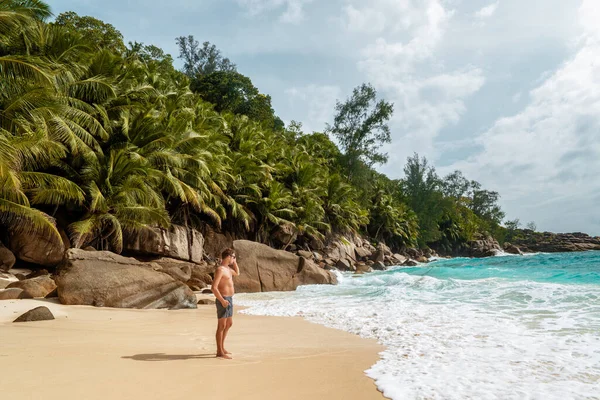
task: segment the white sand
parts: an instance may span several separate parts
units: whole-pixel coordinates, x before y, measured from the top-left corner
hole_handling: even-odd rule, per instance
[[[260,317],[237,314],[225,346],[233,353],[234,360],[215,359],[214,330],[217,322],[214,305],[200,305],[198,310],[135,310],[109,309],[80,306],[63,306],[55,301],[37,300],[0,300],[0,398],[10,400],[41,399],[46,400],[187,399],[382,399],[373,382],[362,373],[376,362],[382,347],[374,342],[340,331],[330,329],[295,318]],[[40,305],[46,305],[53,313],[57,320],[23,323],[12,323],[21,313]]]

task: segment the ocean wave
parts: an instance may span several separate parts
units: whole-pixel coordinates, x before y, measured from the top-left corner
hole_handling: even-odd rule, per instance
[[[585,270],[595,273],[600,257],[599,253],[586,256],[540,255],[536,258],[437,261],[434,269],[425,266],[409,268],[403,267],[354,277],[348,274],[339,274],[339,286],[302,286],[295,292],[240,295],[236,302],[251,307],[243,311],[250,314],[289,316],[301,316],[310,321],[377,340],[387,346],[379,362],[367,371],[385,395],[393,399],[461,399],[465,398],[540,399],[584,399],[597,397],[600,377],[600,296],[595,275],[591,275],[587,284],[569,284],[540,280],[540,270],[566,268],[575,275]],[[528,279],[526,274],[517,275],[519,279],[506,277],[514,271],[524,269],[535,279]]]

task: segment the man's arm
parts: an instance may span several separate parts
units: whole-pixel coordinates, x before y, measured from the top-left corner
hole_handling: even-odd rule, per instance
[[[225,307],[227,307],[228,306],[223,303],[228,303],[228,301],[224,299],[220,292],[218,288],[219,283],[223,275],[223,271],[222,271],[221,267],[217,267],[213,281],[211,287],[211,289],[213,293],[219,302]]]
[[[236,258],[233,262],[232,275],[235,276],[239,276],[240,274],[240,273]]]

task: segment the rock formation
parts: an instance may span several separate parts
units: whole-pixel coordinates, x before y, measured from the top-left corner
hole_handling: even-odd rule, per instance
[[[196,308],[196,298],[193,292],[183,283],[176,280],[166,273],[159,272],[153,269],[151,264],[146,264],[131,258],[123,257],[107,251],[91,252],[78,249],[69,249],[66,254],[64,264],[60,266],[56,280],[58,287],[58,296],[61,303],[71,305],[90,305],[102,307],[131,308],[167,308],[171,309],[190,308]],[[158,265],[154,264],[154,268],[161,269]]]
[[[334,274],[319,267],[312,262],[288,252],[274,249],[263,244],[245,240],[235,240],[233,244],[241,274],[233,279],[237,292],[291,291],[296,289],[298,285],[307,284],[335,284],[337,280]]]

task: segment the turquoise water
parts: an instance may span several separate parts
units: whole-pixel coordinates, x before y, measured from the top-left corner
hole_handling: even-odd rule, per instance
[[[465,259],[440,260],[414,267],[398,267],[385,271],[357,276],[340,273],[337,286],[303,286],[295,292],[240,295],[237,302],[251,307],[246,312],[254,314],[289,316],[302,316],[311,321],[377,340],[386,346],[380,361],[367,371],[387,397],[397,399],[600,399],[600,252],[538,254],[522,256],[501,256],[482,259]]]
[[[460,258],[448,260],[440,260],[430,264],[428,270],[423,272],[423,266],[402,269],[402,272],[413,275],[420,275],[425,274],[440,279],[456,279],[471,280],[493,278],[499,278],[517,281],[526,280],[540,282],[566,284],[583,284],[600,285],[600,252],[596,251],[574,253],[539,254],[520,257],[510,256],[475,259]],[[388,274],[395,274],[396,270],[384,272]]]

